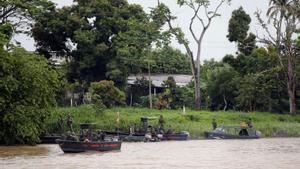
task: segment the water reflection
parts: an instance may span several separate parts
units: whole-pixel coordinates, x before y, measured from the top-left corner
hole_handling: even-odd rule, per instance
[[[0,158],[2,158],[6,157],[11,158],[17,156],[38,156],[46,154],[49,150],[47,146],[0,146]]]
[[[76,154],[64,154],[57,145],[41,145],[34,147],[27,146],[23,147],[0,147],[0,166],[4,166],[5,169],[16,168],[40,168],[47,169],[60,168],[64,169],[95,168],[152,168],[215,168],[230,169],[234,168],[245,169],[253,168],[257,169],[262,168],[277,168],[292,169],[300,167],[300,138],[279,138],[275,139],[241,140],[197,140],[178,142],[142,143],[123,143],[121,152],[108,152],[104,153],[98,152],[91,152]]]

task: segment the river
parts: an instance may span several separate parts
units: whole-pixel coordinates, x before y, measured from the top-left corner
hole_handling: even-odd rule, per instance
[[[57,145],[20,146],[0,146],[0,169],[68,169],[95,168],[100,169],[113,168],[136,169],[146,168],[147,169],[164,168],[168,169],[173,168],[177,169],[190,168],[213,169],[296,169],[300,168],[300,138],[274,138],[270,139],[244,140],[201,140],[177,141],[150,143],[123,143],[121,151],[113,152],[91,152],[75,154],[64,154]]]

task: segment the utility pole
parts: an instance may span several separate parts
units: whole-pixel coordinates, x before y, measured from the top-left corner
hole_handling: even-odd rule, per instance
[[[149,105],[150,103],[149,108],[152,109],[152,99],[151,84],[151,74],[150,65],[150,61],[148,61],[148,72],[149,86]]]

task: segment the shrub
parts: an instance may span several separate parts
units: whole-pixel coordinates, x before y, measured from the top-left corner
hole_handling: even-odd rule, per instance
[[[116,87],[115,86],[113,81],[103,80],[99,82],[95,82],[91,83],[92,101],[94,104],[101,105],[101,103],[107,107],[109,108],[115,106],[124,106],[125,104],[125,93],[120,90]]]

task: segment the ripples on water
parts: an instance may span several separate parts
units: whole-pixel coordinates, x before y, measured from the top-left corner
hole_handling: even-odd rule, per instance
[[[64,169],[99,168],[114,168],[137,169],[144,168],[148,169],[159,168],[181,168],[187,168],[216,169],[216,168],[225,169],[296,169],[300,168],[300,138],[278,138],[276,139],[240,140],[197,140],[177,142],[177,141],[153,143],[123,143],[121,151],[115,152],[91,152],[76,154],[65,154],[59,149],[58,145],[40,145],[33,147],[28,146],[0,147],[0,169],[6,169],[14,168],[19,169]]]

